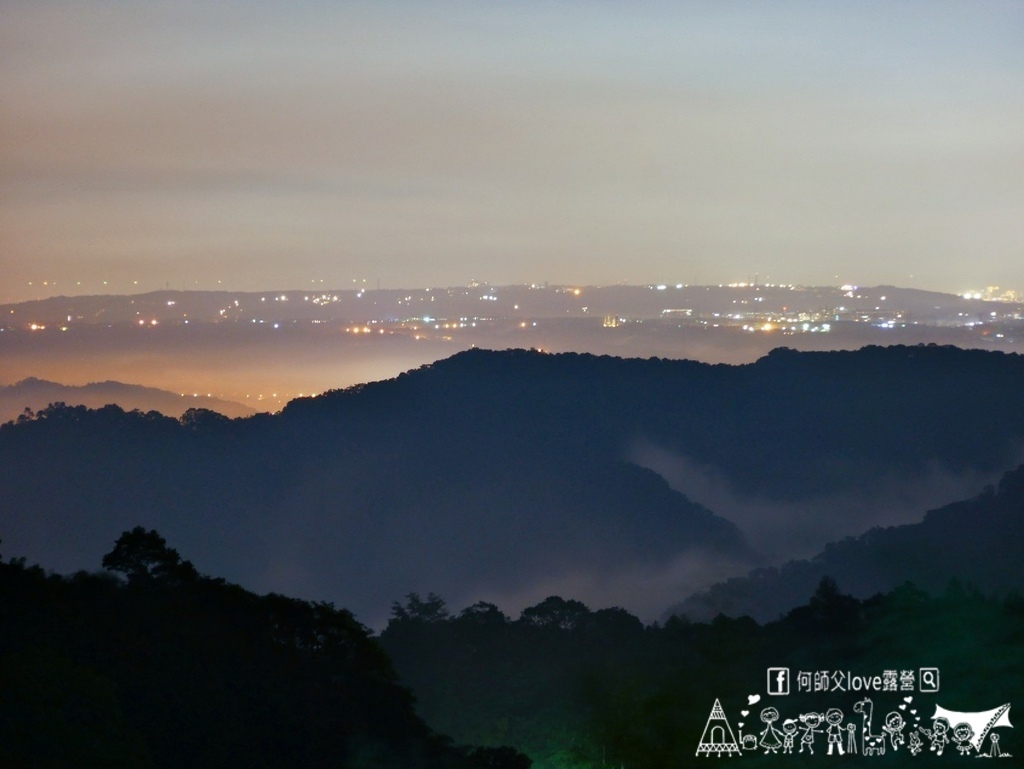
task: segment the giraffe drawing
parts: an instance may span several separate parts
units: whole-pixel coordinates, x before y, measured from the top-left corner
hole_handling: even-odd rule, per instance
[[[871,698],[866,698],[853,706],[854,711],[862,714],[862,732],[863,756],[878,755],[885,755],[885,734],[872,734],[872,726],[873,704]]]

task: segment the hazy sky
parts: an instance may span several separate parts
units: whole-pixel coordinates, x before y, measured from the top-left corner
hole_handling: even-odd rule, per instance
[[[957,291],[991,284],[1024,290],[1024,2],[865,1],[784,2],[565,0],[366,2],[4,0],[0,5],[0,302],[53,294],[191,287],[250,289],[345,285],[356,279],[389,287],[463,284],[473,278],[500,283],[720,282],[750,278],[806,283],[891,283]]]

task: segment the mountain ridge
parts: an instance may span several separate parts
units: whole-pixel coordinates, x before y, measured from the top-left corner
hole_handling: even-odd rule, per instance
[[[0,387],[0,423],[16,418],[26,410],[36,411],[52,403],[60,402],[97,408],[113,403],[129,411],[135,409],[145,411],[154,410],[169,416],[178,416],[191,408],[206,408],[233,418],[254,415],[256,410],[239,403],[209,396],[186,396],[157,388],[111,380],[92,382],[82,385],[67,385],[38,377],[26,377],[14,383]]]
[[[158,529],[193,554],[198,566],[260,589],[338,600],[373,625],[397,596],[433,591],[467,604],[484,597],[515,609],[554,593],[571,594],[596,604],[616,603],[651,618],[680,597],[765,563],[765,528],[781,533],[787,547],[812,547],[886,523],[908,522],[922,510],[968,496],[931,482],[930,471],[972,486],[1015,465],[1024,444],[1024,414],[993,406],[1013,397],[1024,378],[1024,357],[1000,353],[928,346],[870,348],[848,353],[801,353],[783,349],[742,367],[663,359],[630,359],[530,350],[468,351],[395,377],[289,403],[282,413],[230,420],[200,409],[181,420],[65,406],[0,430],[0,465],[4,470],[0,515],[5,543],[17,553],[62,570],[91,563],[112,534],[138,524]],[[639,438],[716,475],[718,487],[763,507],[745,518],[683,477],[638,459],[632,447]],[[888,485],[865,498],[865,480],[884,476]],[[917,497],[930,490],[936,504],[920,505]]]

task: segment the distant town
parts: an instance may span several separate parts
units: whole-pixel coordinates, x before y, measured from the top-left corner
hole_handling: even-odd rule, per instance
[[[608,330],[635,323],[655,323],[665,326],[732,329],[747,332],[772,332],[783,335],[832,332],[838,324],[867,324],[884,330],[917,325],[982,329],[983,335],[999,340],[1018,333],[1024,320],[1024,297],[995,286],[958,295],[895,287],[818,287],[747,283],[716,285],[575,286],[538,284],[498,286],[475,282],[466,286],[417,289],[367,289],[251,292],[168,290],[132,295],[57,297],[0,306],[0,331],[65,331],[79,325],[154,327],[163,324],[247,323],[275,328],[296,324],[327,325],[351,334],[407,334],[424,338],[451,335],[488,324],[512,324],[526,329],[551,320],[578,319]]]
[[[190,398],[225,399],[259,410],[276,410],[293,398],[391,376],[469,348],[530,348],[633,357],[687,358],[718,363],[749,363],[777,346],[805,350],[856,349],[865,345],[932,344],[1024,352],[1024,304],[1020,295],[993,286],[959,295],[888,286],[805,286],[751,282],[717,285],[493,285],[474,281],[465,286],[415,289],[277,290],[264,292],[164,290],[132,295],[61,296],[0,306],[0,350],[7,384],[30,377],[77,385],[110,380],[161,388]]]

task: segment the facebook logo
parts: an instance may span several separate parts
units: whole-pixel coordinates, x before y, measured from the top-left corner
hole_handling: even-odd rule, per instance
[[[790,692],[790,672],[789,668],[779,667],[775,667],[767,669],[767,691],[769,695],[788,695]]]

